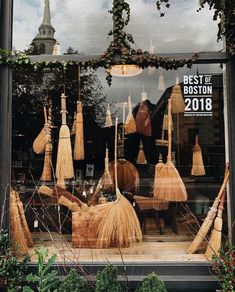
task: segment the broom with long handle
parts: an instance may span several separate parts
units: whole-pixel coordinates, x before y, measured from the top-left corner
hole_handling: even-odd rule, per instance
[[[51,117],[48,122],[46,109],[44,106],[45,118],[45,124],[48,124],[48,127],[46,127],[46,136],[48,141],[45,150],[44,162],[43,171],[41,176],[41,180],[44,181],[51,181],[52,179],[52,171],[51,167],[52,163],[52,150],[51,131]]]
[[[108,247],[112,246],[125,247],[129,246],[135,241],[142,241],[142,235],[138,218],[137,217],[135,211],[130,203],[120,192],[118,186],[117,163],[117,138],[118,118],[116,118],[115,129],[115,134],[114,173],[115,179],[116,197],[117,197],[116,201],[107,206],[104,210],[104,215],[103,213],[98,228],[97,239],[99,243],[99,247]]]
[[[47,129],[49,126],[47,122],[46,108],[45,106],[43,107],[44,111],[44,117],[45,123],[43,128],[35,139],[33,143],[33,149],[36,154],[42,154],[44,151],[46,147],[48,140],[48,135],[46,135]]]
[[[155,199],[159,200],[168,201],[186,201],[187,199],[187,192],[184,184],[177,170],[172,162],[172,158],[171,154],[172,144],[171,125],[170,122],[168,124],[168,151],[167,162],[162,168],[159,173],[158,179],[156,180],[156,184],[154,192],[154,195]],[[171,120],[171,99],[169,99],[168,102],[168,117],[169,121]]]
[[[75,134],[74,153],[74,160],[84,160],[85,156],[84,149],[84,137],[83,118],[83,110],[82,103],[80,97],[80,67],[78,66],[78,92],[77,111],[76,121]]]
[[[229,178],[229,170],[228,165],[227,163],[226,167],[224,179],[219,192],[217,196],[214,201],[213,205],[212,206],[208,212],[207,216],[203,222],[199,230],[194,239],[190,245],[187,251],[189,253],[195,253],[205,238],[215,218],[218,206],[224,191]]]
[[[65,188],[65,184],[64,180],[66,179],[70,179],[74,177],[73,160],[72,156],[72,152],[70,136],[70,131],[66,123],[66,97],[64,93],[62,93],[61,98],[61,106],[62,124],[60,129],[57,156],[56,170],[57,184],[58,185],[64,188]]]
[[[214,223],[214,227],[209,241],[207,247],[205,254],[208,260],[211,260],[213,255],[216,255],[218,258],[220,255],[221,244],[222,236],[222,231],[223,221],[222,217],[224,208],[225,192],[225,190],[221,198],[220,204],[219,204],[217,216]]]

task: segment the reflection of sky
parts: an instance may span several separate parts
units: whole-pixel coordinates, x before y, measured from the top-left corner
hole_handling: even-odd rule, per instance
[[[216,50],[221,46],[216,43],[217,24],[212,19],[213,11],[210,11],[207,7],[200,12],[195,12],[198,8],[198,0],[172,0],[170,9],[164,9],[166,15],[162,18],[159,17],[159,13],[156,8],[155,0],[127,0],[131,8],[131,21],[127,30],[133,34],[136,44],[136,46],[144,50],[148,49],[152,40],[155,51],[162,52],[196,51],[207,50]],[[51,0],[51,7],[52,23],[56,30],[55,36],[61,44],[62,50],[66,50],[67,46],[73,46],[81,52],[92,53],[98,53],[104,51],[108,44],[107,33],[112,26],[111,16],[107,11],[112,7],[112,0],[105,0],[101,1],[93,0]],[[14,46],[19,49],[24,49],[36,35],[43,16],[44,0],[15,0],[14,9]]]
[[[155,52],[193,52],[200,51],[217,50],[221,48],[221,44],[216,43],[217,25],[212,19],[213,13],[207,7],[200,12],[195,12],[198,8],[198,0],[172,0],[170,9],[164,9],[166,15],[161,19],[155,5],[156,0],[127,0],[131,8],[131,20],[128,28],[128,32],[132,33],[137,47],[148,51],[152,39]],[[95,54],[103,52],[108,45],[110,40],[106,38],[108,32],[112,26],[111,16],[107,11],[112,7],[112,0],[50,0],[51,6],[52,23],[56,31],[55,37],[61,44],[62,52],[71,45],[80,52],[84,52],[88,54]],[[125,101],[131,89],[133,103],[140,101],[141,92],[144,86],[148,94],[148,98],[154,103],[158,101],[162,93],[157,88],[160,71],[159,70],[151,75],[148,74],[148,70],[139,76],[126,79],[124,78],[113,77],[112,87],[109,88],[105,80],[105,72],[101,68],[98,72],[104,88],[104,92],[111,101]],[[14,46],[18,49],[24,50],[36,35],[43,16],[43,0],[14,0]],[[181,81],[184,74],[191,72],[195,75],[198,67],[200,73],[213,73],[220,72],[219,66],[215,65],[199,65],[190,70],[188,69],[179,69],[178,72]],[[163,71],[164,78],[167,86],[171,86],[174,84],[176,73],[175,71]]]

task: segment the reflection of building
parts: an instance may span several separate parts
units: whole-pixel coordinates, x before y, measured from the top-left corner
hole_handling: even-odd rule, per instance
[[[42,24],[40,25],[38,34],[33,40],[31,44],[34,48],[33,52],[36,54],[52,54],[53,50],[53,46],[55,45],[56,41],[54,37],[55,30],[51,23],[50,6],[49,0],[45,0],[44,13]]]

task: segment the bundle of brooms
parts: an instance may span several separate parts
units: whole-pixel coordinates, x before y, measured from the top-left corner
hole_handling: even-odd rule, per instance
[[[72,236],[73,240],[73,246],[76,247],[106,248],[111,247],[129,247],[133,242],[142,240],[142,235],[138,219],[136,215],[135,211],[130,203],[120,192],[118,188],[117,163],[117,120],[116,118],[115,131],[115,177],[116,195],[117,199],[113,202],[110,202],[92,207],[90,207],[88,211],[79,213],[80,212],[73,212],[73,232]]]
[[[70,131],[66,123],[66,97],[64,93],[62,93],[61,98],[61,107],[62,123],[59,134],[59,139],[57,155],[56,172],[57,181],[57,185],[61,186],[61,187],[65,188],[65,179],[70,179],[74,177],[73,160],[72,156],[72,152],[70,136]]]
[[[161,168],[158,172],[158,177],[154,186],[154,196],[156,200],[169,201],[187,201],[187,192],[184,184],[177,170],[172,162],[172,158],[171,154],[172,144],[171,125],[172,124],[168,123],[168,151],[167,162]],[[168,116],[169,122],[171,119],[171,98],[168,101]]]
[[[45,122],[44,126],[38,135],[35,139],[33,143],[33,149],[36,154],[42,154],[44,151],[48,142],[49,136],[48,134],[47,134],[49,130],[48,128],[50,127],[48,123],[45,121],[47,121],[47,117],[46,108],[44,105],[44,118]]]
[[[205,254],[208,260],[211,260],[213,255],[217,256],[218,258],[220,255],[221,244],[222,238],[222,231],[223,221],[222,217],[224,208],[225,194],[226,192],[224,191],[219,205],[218,210],[217,216],[214,222],[214,224],[210,239],[208,243],[207,248]]]
[[[30,233],[28,225],[25,216],[23,205],[21,201],[20,200],[19,195],[16,191],[12,190],[11,189],[10,196],[10,230],[11,236],[14,242],[19,246],[20,250],[23,254],[27,254],[29,252],[29,248],[33,246],[33,242],[31,233]]]
[[[194,239],[190,245],[187,251],[189,253],[195,253],[207,235],[212,225],[216,215],[218,206],[227,184],[229,177],[229,167],[227,163],[225,171],[224,179],[218,194],[214,201],[213,205],[212,206],[208,212],[207,216],[203,222],[199,230]]]

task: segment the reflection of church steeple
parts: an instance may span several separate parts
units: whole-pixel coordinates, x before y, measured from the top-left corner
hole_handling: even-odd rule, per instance
[[[39,32],[37,36],[33,39],[32,44],[34,48],[34,52],[37,54],[52,54],[53,50],[53,47],[56,41],[54,37],[55,30],[52,25],[51,22],[50,5],[49,0],[44,0],[44,12],[43,19],[42,23],[39,28]]]

